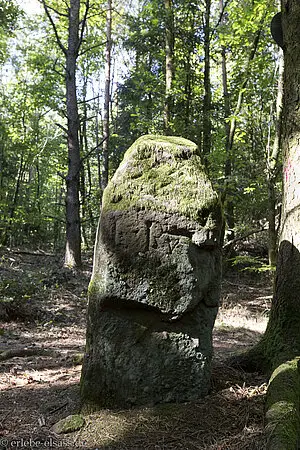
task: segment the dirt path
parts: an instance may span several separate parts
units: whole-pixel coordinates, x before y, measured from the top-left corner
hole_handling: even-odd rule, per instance
[[[0,311],[0,351],[0,450],[15,448],[69,448],[137,450],[184,449],[264,449],[264,441],[262,423],[265,380],[257,374],[250,375],[234,370],[226,365],[226,357],[253,344],[265,329],[270,301],[270,287],[262,284],[236,279],[226,279],[223,284],[222,304],[214,332],[214,343],[215,353],[211,394],[201,401],[182,405],[169,405],[123,411],[104,410],[86,417],[85,427],[79,431],[65,435],[57,435],[50,429],[57,421],[79,410],[79,385],[81,366],[81,356],[84,348],[86,293],[91,270],[91,258],[87,258],[84,270],[80,275],[58,270],[61,262],[56,257],[38,254],[17,253],[5,250],[0,255],[0,295],[4,299]]]

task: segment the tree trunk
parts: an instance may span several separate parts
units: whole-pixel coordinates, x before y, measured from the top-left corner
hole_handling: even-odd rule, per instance
[[[229,240],[233,240],[235,236],[234,235],[235,220],[234,215],[234,206],[231,198],[230,197],[230,189],[234,189],[230,186],[231,182],[232,172],[232,150],[234,133],[233,133],[230,125],[227,119],[230,117],[231,113],[230,101],[230,97],[228,92],[227,71],[226,50],[224,47],[222,50],[222,79],[223,89],[224,105],[225,127],[226,139],[225,150],[226,156],[224,169],[224,173],[225,183],[222,197],[221,199],[224,206],[224,212],[227,226],[228,230],[228,236]],[[225,229],[224,229],[222,238],[222,242],[224,239],[224,235]]]
[[[299,185],[300,181],[300,116],[299,104],[300,84],[300,50],[299,46],[300,38],[300,3],[296,0],[290,0],[284,3],[282,10],[283,17],[284,57],[285,68],[284,72],[283,131],[282,141],[284,161],[283,166],[283,201],[282,216],[274,296],[271,309],[269,321],[266,331],[260,343],[243,356],[243,366],[253,369],[271,370],[282,362],[300,354],[300,335],[299,331],[300,321],[300,217],[299,209],[300,199]]]
[[[191,63],[192,53],[190,50],[186,57],[185,68],[185,87],[184,91],[186,100],[185,104],[184,125],[185,136],[187,136],[187,138],[190,138],[190,116],[192,96],[192,90],[191,69]]]
[[[9,210],[8,226],[7,227],[4,234],[4,244],[12,246],[13,242],[12,243],[13,235],[13,222],[18,202],[22,181],[24,174],[25,169],[24,156],[23,152],[22,150],[21,156],[15,187],[13,196]]]
[[[228,239],[229,241],[234,239],[234,229],[235,225],[234,210],[234,206],[231,198],[230,197],[230,189],[232,189],[231,183],[232,171],[232,152],[235,130],[235,122],[233,126],[228,122],[231,114],[230,96],[228,90],[227,64],[226,55],[226,48],[223,46],[221,55],[222,59],[222,81],[224,104],[225,132],[226,136],[225,151],[226,156],[224,168],[224,174],[225,182],[222,197],[221,195],[221,200],[224,207],[225,220],[228,230]],[[220,0],[220,11],[222,15],[224,9],[223,0]],[[224,239],[225,227],[222,234],[222,242]]]
[[[244,74],[242,83],[239,90],[236,106],[232,115],[231,114],[230,101],[228,92],[227,81],[226,54],[226,49],[222,48],[222,61],[223,83],[224,106],[226,122],[230,117],[230,124],[225,124],[226,134],[226,157],[224,171],[225,182],[222,197],[222,202],[224,206],[225,217],[228,229],[230,230],[229,238],[230,240],[234,239],[234,228],[235,224],[234,209],[234,204],[232,200],[232,192],[234,187],[232,185],[232,176],[233,148],[235,135],[237,124],[237,118],[241,111],[244,99],[244,93],[248,83],[250,75],[250,66],[256,54],[262,30],[264,29],[267,10],[267,7],[261,20],[260,25],[256,32],[248,60],[248,64]],[[222,13],[224,8],[223,4],[223,0],[220,0],[220,9]]]
[[[68,172],[66,178],[66,237],[65,266],[70,267],[81,267],[81,236],[80,215],[79,192],[80,169],[81,165],[79,135],[79,119],[76,84],[76,63],[84,32],[89,8],[89,0],[85,0],[85,12],[83,20],[80,22],[80,0],[70,0],[69,7],[67,2],[63,2],[68,14],[62,13],[61,16],[68,16],[68,46],[66,47],[62,42],[57,28],[50,12],[53,8],[48,7],[46,0],[41,0],[46,14],[53,28],[57,43],[65,56],[66,62],[65,76],[66,90],[67,130],[68,160]]]
[[[167,135],[171,134],[171,123],[173,104],[172,85],[174,73],[174,64],[173,60],[174,56],[174,28],[173,19],[172,0],[164,0],[165,10],[165,66],[166,64],[165,73],[165,84],[166,82],[165,91],[164,120],[164,128]]]
[[[210,70],[210,24],[211,4],[211,0],[206,0],[204,33],[204,51],[205,55],[204,68],[204,88],[203,111],[203,142],[202,147],[205,157],[210,153],[211,149],[211,131],[212,127],[211,120],[211,93]]]
[[[76,267],[81,266],[81,241],[80,218],[79,189],[79,182],[81,162],[80,157],[79,130],[79,119],[77,98],[76,85],[76,62],[78,54],[79,40],[79,20],[80,0],[71,0],[70,4],[69,15],[68,46],[66,54],[66,99],[67,111],[68,133],[68,173],[66,179],[67,190],[66,197],[66,239],[65,266],[70,267]]]
[[[102,193],[107,185],[109,177],[109,149],[110,127],[110,100],[111,78],[111,58],[112,36],[112,0],[108,0],[107,3],[106,28],[106,46],[105,69],[105,81],[104,104],[103,127],[103,136],[104,140],[103,145],[102,169],[101,180],[101,187]]]
[[[275,135],[271,154],[268,155],[267,168],[268,196],[268,219],[269,223],[268,232],[268,247],[269,263],[272,267],[276,265],[277,255],[277,242],[276,219],[276,191],[275,186],[278,173],[278,162],[281,145],[282,123],[283,89],[283,77],[284,63],[282,50],[279,50],[278,65],[278,85],[276,105],[276,124]]]

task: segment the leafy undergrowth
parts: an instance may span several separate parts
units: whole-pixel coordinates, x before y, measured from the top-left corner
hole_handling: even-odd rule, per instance
[[[73,448],[110,450],[144,450],[201,449],[222,450],[265,449],[265,438],[263,430],[263,417],[266,380],[258,374],[247,374],[227,366],[226,359],[256,342],[265,328],[270,304],[271,288],[257,279],[233,277],[225,279],[223,285],[222,304],[214,332],[214,344],[215,352],[211,394],[200,401],[177,405],[166,405],[122,411],[102,410],[98,413],[85,416],[85,426],[79,431],[57,436],[51,428],[60,420],[79,411],[79,386],[81,356],[84,348],[85,326],[86,293],[91,271],[91,257],[87,255],[83,272],[74,273],[60,269],[62,261],[53,255],[15,250],[2,249],[0,255],[0,318],[0,388],[1,392],[0,415],[0,450],[14,447],[51,448],[67,449]]]

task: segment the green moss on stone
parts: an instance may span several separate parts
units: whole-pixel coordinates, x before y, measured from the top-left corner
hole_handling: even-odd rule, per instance
[[[58,422],[52,427],[52,431],[57,434],[62,434],[71,433],[80,429],[84,426],[85,422],[84,418],[79,414],[74,414],[76,415],[71,415],[63,419]]]
[[[103,199],[103,211],[111,210],[148,209],[161,212],[181,214],[197,221],[205,218],[206,212],[219,201],[206,174],[195,144],[183,138],[147,135],[140,138],[133,144],[125,154],[123,161],[105,191]]]
[[[84,353],[77,353],[74,355],[73,356],[72,360],[74,365],[81,365],[83,363],[84,357]]]
[[[298,366],[300,358],[298,357],[290,361],[285,362],[275,369],[270,379],[267,394],[266,407],[267,431],[269,439],[268,448],[274,450],[283,450],[295,449],[300,436],[300,416],[299,412],[300,404],[300,379]]]

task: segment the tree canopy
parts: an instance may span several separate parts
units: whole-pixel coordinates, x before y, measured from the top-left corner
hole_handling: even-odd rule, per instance
[[[144,134],[171,134],[190,139],[197,144],[215,186],[224,204],[227,223],[226,236],[243,234],[267,226],[269,205],[267,172],[278,120],[276,114],[279,50],[270,33],[270,23],[277,9],[276,2],[261,0],[253,1],[204,2],[148,0],[132,2],[98,0],[94,2],[79,0],[78,38],[81,46],[76,49],[76,97],[78,112],[78,180],[78,190],[81,243],[88,248],[93,244],[104,180],[111,178],[124,153],[134,140]],[[64,247],[66,227],[70,220],[65,209],[70,171],[70,155],[67,150],[68,122],[66,83],[68,76],[65,55],[68,44],[68,23],[71,3],[42,0],[43,8],[40,13],[29,16],[12,2],[2,2],[0,40],[2,66],[0,106],[1,113],[0,186],[1,221],[0,232],[2,244],[28,245],[35,244],[57,249]],[[273,208],[277,225],[281,191],[279,154],[272,177]],[[109,89],[105,99],[105,72],[109,62]],[[111,10],[111,32],[107,37],[107,10]],[[107,61],[107,44],[109,38],[111,55]]]

